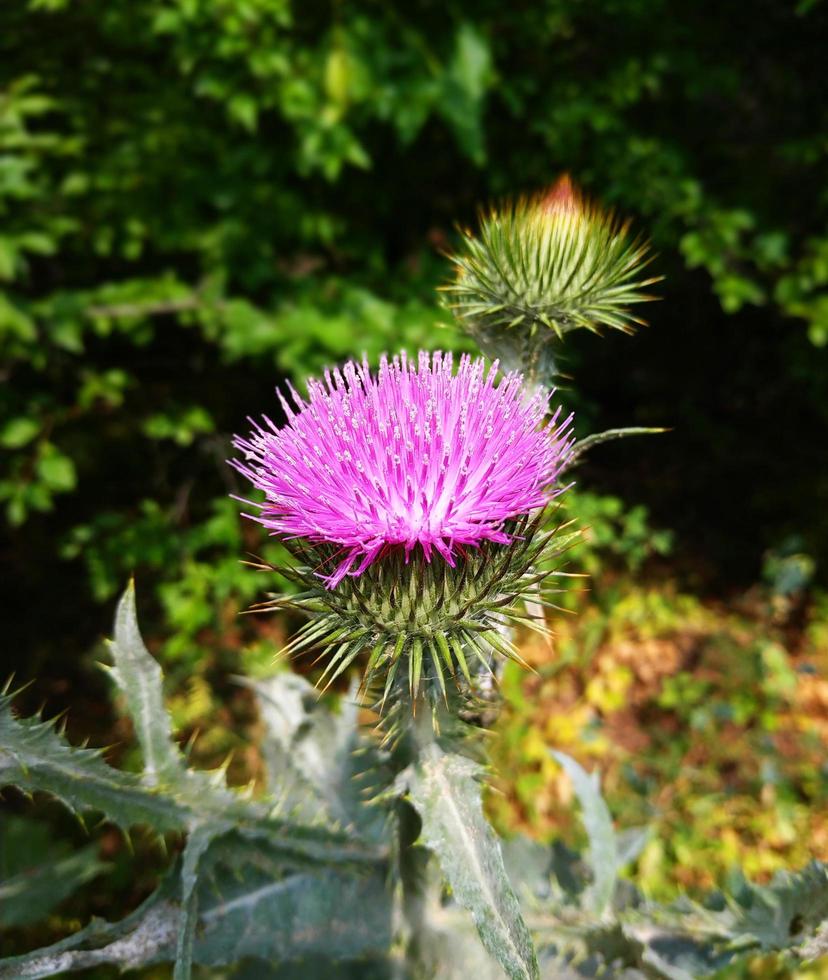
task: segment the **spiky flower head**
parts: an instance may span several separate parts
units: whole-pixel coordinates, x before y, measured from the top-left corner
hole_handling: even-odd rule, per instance
[[[267,496],[254,519],[281,536],[337,546],[331,564],[323,572],[333,588],[347,575],[358,576],[383,554],[401,548],[407,561],[418,547],[428,562],[435,552],[453,567],[459,550],[489,541],[508,543],[504,522],[545,505],[571,445],[570,419],[557,426],[558,413],[544,425],[549,396],[541,390],[526,394],[519,374],[509,374],[496,384],[497,367],[464,355],[455,374],[451,354],[421,352],[416,363],[405,357],[383,358],[376,377],[365,362],[325,373],[325,382],[309,381],[307,402],[291,389],[293,406],[279,394],[288,422],[281,430],[266,416],[247,438],[237,437],[234,444],[246,457],[232,464]]]
[[[366,364],[350,363],[308,384],[307,400],[291,389],[292,405],[281,397],[287,422],[281,429],[267,418],[234,444],[246,458],[230,462],[266,495],[258,514],[249,515],[281,537],[298,562],[282,572],[299,584],[299,594],[274,597],[259,609],[299,608],[313,617],[288,646],[294,652],[316,647],[331,653],[325,676],[332,680],[365,651],[368,655],[365,687],[374,690],[380,681],[382,702],[402,684],[415,697],[423,684],[431,698],[447,697],[446,674],[471,689],[473,678],[496,654],[520,659],[503,628],[514,621],[545,629],[519,606],[528,597],[545,603],[552,558],[566,545],[565,537],[543,529],[542,509],[560,490],[558,479],[572,446],[571,417],[561,420],[559,410],[548,416],[549,395],[542,390],[527,391],[517,373],[498,378],[497,365],[463,356],[455,373],[451,355],[421,353],[416,363],[402,356],[382,360],[375,376]]]
[[[608,327],[628,332],[643,321],[629,308],[654,298],[643,290],[659,279],[642,277],[642,271],[650,260],[648,244],[630,234],[629,224],[587,200],[564,174],[547,192],[510,201],[482,216],[479,237],[466,230],[462,248],[453,258],[457,279],[444,289],[451,295],[450,306],[485,350],[526,362],[527,351],[537,358],[537,345],[549,339],[550,330],[559,338],[566,332],[580,327],[595,331]]]

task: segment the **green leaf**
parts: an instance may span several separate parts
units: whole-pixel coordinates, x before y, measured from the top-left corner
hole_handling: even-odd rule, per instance
[[[170,950],[170,960],[177,926],[177,910],[171,899],[177,885],[177,874],[171,873],[165,877],[157,890],[134,912],[119,922],[111,923],[95,918],[84,928],[56,943],[23,955],[0,960],[0,980],[37,980],[113,962],[136,966],[151,961],[158,961],[164,958],[163,951]]]
[[[196,888],[198,916],[193,930],[192,961],[205,966],[224,966],[252,957],[289,963],[312,955],[341,961],[385,954],[391,944],[391,912],[382,867],[370,873],[348,873],[325,869],[315,873],[289,870],[268,862],[268,852],[236,842],[213,845],[201,854],[201,864],[210,871],[199,874]],[[110,963],[132,969],[149,964],[172,961],[176,954],[176,936],[182,924],[182,911],[176,896],[181,893],[182,870],[178,867],[142,907],[120,923],[108,924],[95,920],[85,929],[50,947],[22,956],[0,961],[0,980],[34,980]]]
[[[40,429],[39,423],[29,417],[19,417],[9,420],[0,431],[0,445],[8,449],[18,449],[30,442],[38,433]]]
[[[177,801],[146,790],[135,776],[115,770],[104,762],[99,751],[70,746],[56,731],[53,724],[36,718],[17,719],[12,715],[11,695],[0,695],[0,785],[13,785],[26,793],[45,792],[59,799],[75,814],[94,809],[124,830],[140,823],[160,832],[179,829],[185,825],[188,810]]]
[[[67,456],[61,452],[50,442],[42,446],[41,453],[36,465],[38,476],[49,489],[56,492],[64,492],[72,490],[76,484],[76,471],[73,461]]]
[[[143,642],[137,622],[134,584],[132,580],[118,604],[115,620],[114,638],[109,645],[115,664],[109,671],[115,682],[125,696],[129,713],[142,751],[144,763],[144,780],[150,787],[173,779],[184,770],[183,759],[173,738],[171,721],[163,702],[161,667],[151,655]]]
[[[337,960],[386,953],[391,943],[391,907],[383,870],[369,874],[347,874],[330,870],[282,875],[249,867],[240,872],[226,865],[203,890],[200,903],[199,929],[193,956],[198,963],[214,965],[228,964],[250,956],[278,960],[300,959],[312,954]]]
[[[765,951],[786,949],[812,939],[828,919],[828,866],[814,860],[799,872],[778,872],[768,885],[760,886],[744,883],[733,898],[728,899],[726,907],[716,918],[730,940],[743,944],[751,942]]]
[[[444,753],[432,743],[423,752],[419,761],[401,775],[401,780],[407,787],[410,800],[422,819],[422,843],[436,853],[457,901],[471,912],[483,943],[513,980],[531,980],[540,976],[531,937],[522,917],[518,901],[506,874],[499,841],[483,814],[480,783],[481,767],[461,755]]]
[[[14,279],[19,263],[19,250],[15,242],[11,239],[7,237],[0,237],[0,280],[8,281]]]
[[[244,129],[251,133],[255,132],[258,122],[259,107],[254,97],[246,93],[240,93],[230,98],[226,104],[228,115]]]
[[[75,813],[94,809],[125,830],[138,823],[159,831],[193,829],[209,821],[215,837],[235,828],[241,836],[296,866],[337,865],[372,868],[385,852],[350,835],[320,827],[300,826],[272,816],[273,802],[250,801],[227,789],[215,775],[187,770],[169,792],[145,786],[137,776],[114,769],[105,764],[99,751],[70,746],[56,731],[53,724],[36,718],[15,719],[11,707],[11,695],[0,695],[0,786],[13,785],[27,793],[44,792],[56,797]]]
[[[589,838],[588,859],[593,879],[591,887],[587,890],[586,899],[592,911],[599,916],[607,910],[613,897],[619,862],[617,842],[609,810],[601,794],[597,771],[590,775],[572,758],[561,752],[552,750],[551,754],[569,775],[582,809],[582,818]]]

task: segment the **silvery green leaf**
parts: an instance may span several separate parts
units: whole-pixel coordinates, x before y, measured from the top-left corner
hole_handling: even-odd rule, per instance
[[[283,871],[275,877],[273,867],[262,869],[255,865],[262,857],[242,844],[237,852],[225,844],[220,851],[222,864],[214,865],[209,848],[201,856],[202,871],[197,875],[197,919],[193,929],[192,962],[207,966],[224,966],[252,957],[263,960],[290,961],[318,955],[339,961],[386,954],[391,942],[390,913],[383,868],[367,873],[340,872],[324,869],[314,873]],[[54,946],[0,962],[0,980],[35,980],[107,964],[131,969],[175,959],[182,922],[180,867],[140,909],[121,923],[109,925],[95,921],[86,929]],[[222,863],[232,858],[232,867]]]
[[[523,919],[518,901],[506,874],[499,842],[483,813],[479,780],[481,767],[459,754],[446,754],[433,742],[421,752],[420,759],[401,775],[401,783],[407,787],[409,798],[422,820],[421,842],[436,853],[457,902],[471,911],[482,942],[513,980],[537,980],[538,966],[531,937]]]
[[[45,792],[57,798],[73,812],[78,814],[86,810],[99,811],[110,821],[125,829],[137,824],[145,825],[159,832],[180,829],[185,823],[188,810],[177,800],[151,791],[143,787],[136,776],[113,769],[104,762],[99,751],[73,747],[57,733],[53,724],[36,718],[14,718],[10,695],[4,693],[0,698],[0,786],[12,785],[26,793]]]
[[[376,749],[360,739],[355,691],[339,700],[338,710],[333,711],[319,699],[316,689],[303,677],[286,671],[264,681],[251,682],[239,679],[254,690],[268,732],[262,743],[270,790],[294,816],[314,820],[322,818],[345,827],[352,826],[363,836],[380,839],[385,819],[380,811],[365,804],[364,777],[381,764]]]
[[[159,887],[139,908],[119,922],[111,923],[95,918],[83,929],[50,946],[25,954],[0,960],[0,980],[38,980],[92,967],[102,963],[116,962],[123,968],[142,965],[158,951],[173,947],[176,927],[175,909],[169,899],[178,886],[177,875],[168,874]]]
[[[352,712],[345,704],[339,717],[320,701],[316,689],[303,677],[286,671],[266,680],[249,684],[256,693],[260,713],[267,727],[267,736],[261,745],[267,767],[269,788],[278,797],[286,796],[293,805],[319,814],[320,803],[331,818],[345,816],[333,783],[338,782],[339,757],[351,739],[355,725],[351,718]]]
[[[725,901],[725,908],[714,917],[730,936],[744,943],[748,942],[766,951],[788,949],[808,941],[828,918],[828,865],[813,860],[799,872],[777,872],[769,884],[761,886],[745,882],[735,895]]]
[[[134,584],[131,580],[117,607],[113,640],[109,644],[114,660],[110,673],[125,697],[127,706],[143,756],[145,782],[152,787],[166,780],[172,780],[184,770],[183,758],[173,738],[171,720],[164,705],[162,686],[162,672],[160,666],[147,650],[140,633],[136,617],[135,593]]]
[[[614,892],[619,862],[616,836],[608,808],[601,794],[597,771],[589,775],[574,759],[554,749],[551,753],[569,775],[581,806],[581,815],[589,838],[588,861],[592,874],[592,884],[587,891],[586,900],[594,913],[600,916],[608,909]]]
[[[532,899],[548,899],[550,895],[550,886],[552,871],[552,852],[550,847],[523,835],[519,834],[501,841],[501,847],[505,866],[510,880],[521,899],[525,896]]]
[[[96,811],[123,829],[142,824],[158,832],[189,830],[206,823],[215,837],[232,829],[244,838],[297,865],[315,867],[321,864],[371,866],[382,856],[383,847],[322,826],[300,826],[273,815],[271,803],[248,800],[222,786],[215,786],[209,774],[186,770],[180,783],[166,791],[144,787],[138,777],[107,766],[98,751],[73,747],[56,731],[53,724],[36,718],[14,718],[10,694],[0,694],[0,787],[11,784],[26,793],[45,792],[57,798],[73,812]]]
[[[350,959],[386,953],[391,943],[390,907],[384,874],[380,871],[372,873],[345,873],[329,870],[313,873],[301,872],[276,878],[270,873],[247,868],[240,874],[223,869],[214,881],[206,884],[200,898],[199,928],[194,951],[195,961],[208,965],[224,965],[251,956],[274,960],[298,959],[308,955],[320,955],[334,959]]]

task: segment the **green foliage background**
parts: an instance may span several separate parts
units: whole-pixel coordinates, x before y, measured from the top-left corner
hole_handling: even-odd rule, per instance
[[[828,11],[820,2],[687,5],[674,0],[549,0],[525,6],[488,2],[307,2],[267,0],[7,0],[0,8],[0,425],[4,632],[7,670],[35,683],[23,700],[71,703],[70,729],[104,743],[128,739],[102,698],[93,648],[108,629],[114,597],[132,571],[152,598],[144,616],[169,676],[177,727],[203,730],[196,750],[214,758],[233,748],[240,777],[257,773],[243,747],[253,711],[229,675],[265,672],[287,624],[238,620],[237,613],[267,585],[238,561],[245,551],[273,557],[279,549],[241,521],[229,493],[244,492],[223,462],[246,415],[275,409],[273,386],[355,353],[465,344],[435,299],[458,222],[473,224],[477,206],[510,193],[540,189],[566,169],[593,195],[632,217],[654,240],[664,302],[648,310],[653,325],[634,338],[573,336],[564,351],[562,397],[577,410],[579,434],[623,424],[674,426],[669,436],[601,448],[577,475],[584,493],[571,506],[595,526],[588,562],[597,593],[574,650],[582,654],[620,596],[669,580],[717,613],[766,573],[793,600],[782,617],[781,657],[794,658],[823,616],[805,585],[825,581],[828,535],[828,87],[824,67]],[[822,776],[818,767],[790,793],[819,800]],[[516,779],[534,771],[517,735]],[[678,624],[699,610],[673,602],[663,599]],[[539,727],[515,694],[520,726]],[[690,699],[670,683],[679,716]]]

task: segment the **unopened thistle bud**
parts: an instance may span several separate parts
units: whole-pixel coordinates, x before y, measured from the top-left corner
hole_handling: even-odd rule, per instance
[[[642,278],[642,271],[650,260],[648,244],[630,234],[629,224],[585,199],[565,174],[545,193],[512,201],[482,216],[479,237],[466,230],[462,247],[453,260],[456,270],[455,282],[443,288],[451,295],[450,306],[487,354],[505,357],[510,365],[530,365],[538,356],[538,346],[581,326],[597,333],[603,326],[629,332],[644,321],[630,311],[630,307],[655,298],[642,291],[659,278]]]
[[[421,353],[416,363],[401,356],[382,360],[375,376],[366,364],[350,363],[309,384],[307,401],[291,388],[291,402],[279,395],[288,422],[280,428],[267,418],[233,443],[245,458],[230,463],[266,495],[251,517],[282,538],[298,563],[282,572],[299,584],[298,594],[274,598],[260,608],[297,608],[312,616],[288,647],[292,652],[319,647],[331,653],[323,679],[329,683],[364,653],[367,658],[365,685],[386,699],[404,681],[411,697],[446,698],[448,680],[471,689],[474,675],[496,654],[521,659],[503,627],[520,621],[544,631],[521,604],[526,597],[543,601],[552,558],[561,552],[565,537],[542,529],[542,509],[560,490],[558,479],[572,446],[571,419],[548,413],[549,395],[539,389],[529,393],[516,373],[497,378],[497,365],[463,356],[455,373],[451,355]]]

